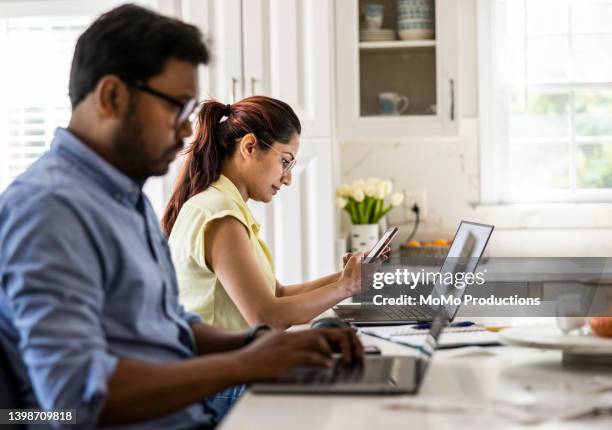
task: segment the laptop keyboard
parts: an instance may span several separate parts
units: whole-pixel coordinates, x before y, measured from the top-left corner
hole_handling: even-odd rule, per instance
[[[337,360],[335,364],[332,368],[311,367],[302,367],[295,369],[291,373],[288,378],[288,382],[299,384],[331,384],[341,382],[354,382],[360,380],[363,370],[363,364],[356,364],[352,365],[346,363],[341,360]]]
[[[386,359],[382,358],[367,361],[367,366],[361,364],[348,364],[343,361],[338,359],[333,368],[307,367],[303,367],[295,369],[282,381],[298,384],[324,384],[347,383],[381,383],[388,379],[392,363],[392,359]]]
[[[432,313],[430,308],[423,306],[377,306],[376,308],[386,316],[390,320],[432,320]]]

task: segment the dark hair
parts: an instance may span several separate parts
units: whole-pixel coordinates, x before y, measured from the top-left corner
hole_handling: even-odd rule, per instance
[[[252,96],[231,105],[226,105],[214,100],[204,102],[198,116],[198,125],[194,141],[186,151],[186,157],[176,182],[174,190],[167,206],[161,223],[165,234],[169,236],[178,215],[183,204],[190,198],[206,189],[220,177],[223,162],[234,154],[238,140],[247,134],[252,133],[256,136],[258,148],[266,152],[270,148],[263,143],[271,144],[275,142],[288,143],[293,135],[301,133],[301,124],[293,109],[287,104],[279,100],[263,96]],[[227,116],[226,120],[221,122],[223,116]]]
[[[113,9],[99,17],[79,38],[76,45],[70,73],[69,94],[73,109],[92,91],[103,76],[113,74],[129,82],[146,81],[162,72],[168,59],[173,58],[196,64],[207,64],[209,56],[200,31],[194,26],[169,17],[163,16],[145,8],[130,4],[126,4]]]

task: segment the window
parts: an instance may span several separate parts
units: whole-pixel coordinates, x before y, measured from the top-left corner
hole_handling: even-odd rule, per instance
[[[481,0],[479,4],[479,50],[482,183],[482,201],[486,203],[612,201],[612,0]]]
[[[44,18],[26,18],[0,19],[0,56],[5,60],[0,71],[0,93],[4,95],[0,100],[0,190],[4,189],[11,181],[47,150],[56,127],[67,125],[70,114],[70,105],[67,92],[70,64],[77,37],[87,26],[89,19],[84,17]]]
[[[124,2],[120,0],[99,0],[92,2],[77,0],[20,0],[16,1],[0,1],[0,97],[0,194],[14,178],[24,171],[48,149],[56,128],[67,126],[71,111],[68,95],[69,71],[77,38],[98,15]],[[131,2],[147,7],[158,8],[158,0],[137,0]],[[150,188],[150,197],[161,201],[157,187]]]

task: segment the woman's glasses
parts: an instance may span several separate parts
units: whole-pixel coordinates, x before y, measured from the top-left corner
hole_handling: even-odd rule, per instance
[[[287,175],[292,169],[295,165],[297,161],[297,159],[292,156],[292,159],[288,160],[282,155],[285,154],[275,149],[273,146],[266,142],[260,139],[258,139],[259,141],[281,156],[282,163],[283,167],[282,171],[283,175]]]

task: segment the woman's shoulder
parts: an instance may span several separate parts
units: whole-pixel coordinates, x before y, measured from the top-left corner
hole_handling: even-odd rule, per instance
[[[240,213],[240,207],[231,197],[214,187],[210,186],[205,190],[188,199],[184,206],[189,208],[198,210],[210,215],[223,211],[236,211]]]

